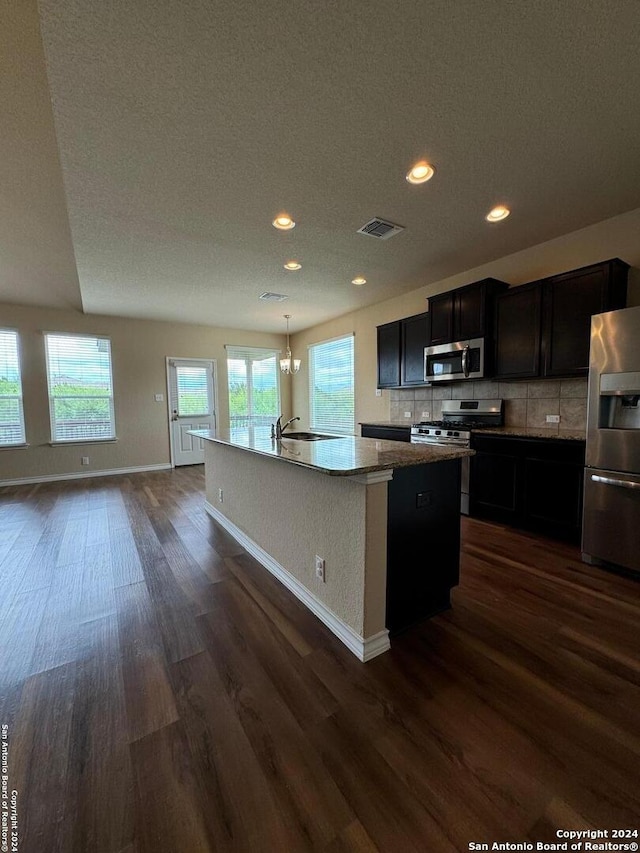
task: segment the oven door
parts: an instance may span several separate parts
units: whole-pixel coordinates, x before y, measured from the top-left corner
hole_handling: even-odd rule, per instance
[[[424,353],[424,371],[425,381],[430,382],[478,379],[484,377],[484,340],[479,338],[431,347],[426,347]]]

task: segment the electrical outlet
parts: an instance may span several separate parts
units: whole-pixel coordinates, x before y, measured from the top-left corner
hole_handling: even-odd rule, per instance
[[[560,415],[555,415],[547,414],[546,417],[546,421],[547,423],[558,424],[560,423]]]
[[[155,402],[163,402],[164,400],[164,395],[160,393],[154,395]]]
[[[421,416],[424,419],[426,419],[430,417],[430,411],[422,411]]]
[[[412,416],[412,415],[411,411],[405,411],[404,413],[404,417],[407,418],[411,418]]]
[[[379,397],[382,395],[382,390],[380,389],[376,389],[376,396]]]
[[[324,583],[326,579],[325,576],[325,560],[321,557],[319,555],[315,555],[315,573],[316,577]]]
[[[220,488],[218,490],[218,499],[220,503],[223,503],[223,490],[224,489]]]
[[[85,456],[81,457],[81,463],[84,467],[85,466],[89,465],[89,458],[88,456]]]

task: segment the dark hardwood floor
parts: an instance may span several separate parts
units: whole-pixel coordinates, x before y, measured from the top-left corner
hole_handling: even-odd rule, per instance
[[[468,850],[470,841],[557,841],[555,830],[640,827],[640,583],[583,565],[575,548],[465,518],[460,586],[454,592],[453,609],[394,639],[392,651],[366,664],[359,663],[332,634],[203,512],[203,472],[197,467],[170,472],[0,489],[0,723],[7,725],[9,791],[16,790],[21,853],[196,853],[200,851],[366,851],[440,853]]]

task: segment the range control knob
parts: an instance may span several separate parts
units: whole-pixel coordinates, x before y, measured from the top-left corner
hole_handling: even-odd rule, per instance
[[[435,430],[435,435],[441,435],[441,430]]]

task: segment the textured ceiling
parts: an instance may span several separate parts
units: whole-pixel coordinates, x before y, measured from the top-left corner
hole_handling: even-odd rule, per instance
[[[640,50],[640,4],[635,0],[445,0],[316,2],[227,0],[108,2],[101,0],[40,0],[40,20],[68,217],[59,208],[60,167],[54,152],[19,150],[29,130],[21,125],[7,149],[20,166],[28,152],[34,174],[46,181],[40,221],[14,222],[0,256],[0,298],[25,302],[4,264],[20,251],[20,235],[50,229],[36,251],[28,286],[41,287],[41,304],[54,304],[78,287],[73,270],[60,277],[70,259],[69,223],[84,311],[280,331],[284,312],[293,314],[292,331],[401,293],[640,206]],[[15,94],[29,103],[33,133],[49,140],[49,105],[37,105],[45,69],[35,56],[14,69]],[[386,242],[355,233],[372,216],[386,217],[408,229]],[[430,183],[414,188],[403,179],[409,165],[424,157],[438,170]],[[512,207],[512,217],[494,226],[483,221],[487,210],[500,201]],[[292,232],[278,234],[269,223],[284,209],[299,223]],[[256,297],[265,290],[290,294],[285,304],[261,303]],[[41,261],[52,260],[51,286],[39,275]],[[293,257],[304,265],[298,273],[287,273],[281,265]],[[359,289],[349,283],[357,273],[370,282]],[[33,204],[22,204],[17,214],[33,213]]]
[[[56,141],[35,0],[8,0],[0,6],[0,300],[28,304],[55,305],[66,308],[82,308]]]

